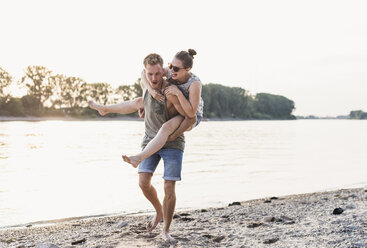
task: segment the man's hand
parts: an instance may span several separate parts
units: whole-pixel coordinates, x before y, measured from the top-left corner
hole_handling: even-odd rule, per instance
[[[164,95],[159,92],[160,91],[155,90],[151,89],[153,90],[148,90],[150,94],[151,94],[154,99],[160,102],[163,102],[165,99]]]
[[[139,116],[140,118],[144,118],[145,116],[145,112],[144,108],[140,108],[138,111]]]
[[[182,93],[178,88],[176,85],[171,85],[167,87],[166,86],[165,93],[167,95],[172,95],[177,96],[181,93]]]

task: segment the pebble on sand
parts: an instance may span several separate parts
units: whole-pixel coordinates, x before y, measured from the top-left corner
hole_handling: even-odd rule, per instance
[[[39,244],[35,247],[38,248],[60,248],[58,246],[51,243],[42,243],[40,244]]]
[[[219,236],[215,238],[212,240],[215,242],[220,242],[226,237],[224,236]]]
[[[248,225],[246,226],[249,228],[255,228],[260,226],[264,224],[260,222],[253,222]]]
[[[228,205],[229,206],[241,206],[241,203],[239,202],[233,202]]]
[[[86,242],[86,239],[84,238],[82,239],[71,242],[73,243],[70,244],[74,245],[81,244]]]
[[[271,244],[276,242],[280,239],[278,238],[273,238],[269,239],[264,240],[264,242],[262,243],[267,244]]]
[[[122,221],[120,221],[117,226],[117,228],[121,228],[127,226],[128,224],[128,222]]]
[[[344,210],[341,208],[336,208],[333,210],[333,214],[336,215],[342,214]]]

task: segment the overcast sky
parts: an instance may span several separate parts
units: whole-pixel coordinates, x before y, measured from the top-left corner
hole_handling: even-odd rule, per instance
[[[235,1],[193,0],[177,1],[145,0],[126,1],[36,0],[0,0],[1,9],[0,67],[6,70],[17,80],[24,74],[24,69],[29,65],[42,65],[56,73],[81,77],[89,83],[98,82],[107,82],[116,87],[122,84],[131,84],[136,81],[142,69],[142,60],[148,53],[155,52],[161,54],[167,64],[177,51],[193,48],[198,53],[194,61],[193,72],[199,76],[204,84],[217,83],[229,86],[240,86],[253,94],[263,92],[282,95],[294,101],[296,105],[295,115],[307,115],[332,116],[348,114],[350,110],[367,109],[367,1],[309,1],[273,1]]]

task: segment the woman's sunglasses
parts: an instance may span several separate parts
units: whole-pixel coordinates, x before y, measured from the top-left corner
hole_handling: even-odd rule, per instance
[[[177,72],[181,69],[186,69],[184,68],[180,68],[176,66],[171,65],[173,64],[168,64],[168,68],[171,69],[173,69],[174,72]]]

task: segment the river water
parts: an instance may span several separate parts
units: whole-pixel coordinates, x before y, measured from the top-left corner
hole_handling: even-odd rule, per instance
[[[293,121],[217,121],[203,122],[196,128],[186,134],[186,146],[183,165],[182,181],[177,183],[177,209],[186,209],[224,206],[231,202],[264,197],[337,189],[342,188],[367,186],[367,121],[349,120],[295,120]],[[137,171],[121,160],[121,154],[133,154],[139,151],[145,124],[141,121],[113,120],[115,121],[78,121],[0,122],[0,227],[16,225],[45,220],[52,220],[72,217],[141,212],[153,210],[139,189]],[[161,198],[163,194],[162,162],[153,178],[153,182]]]

